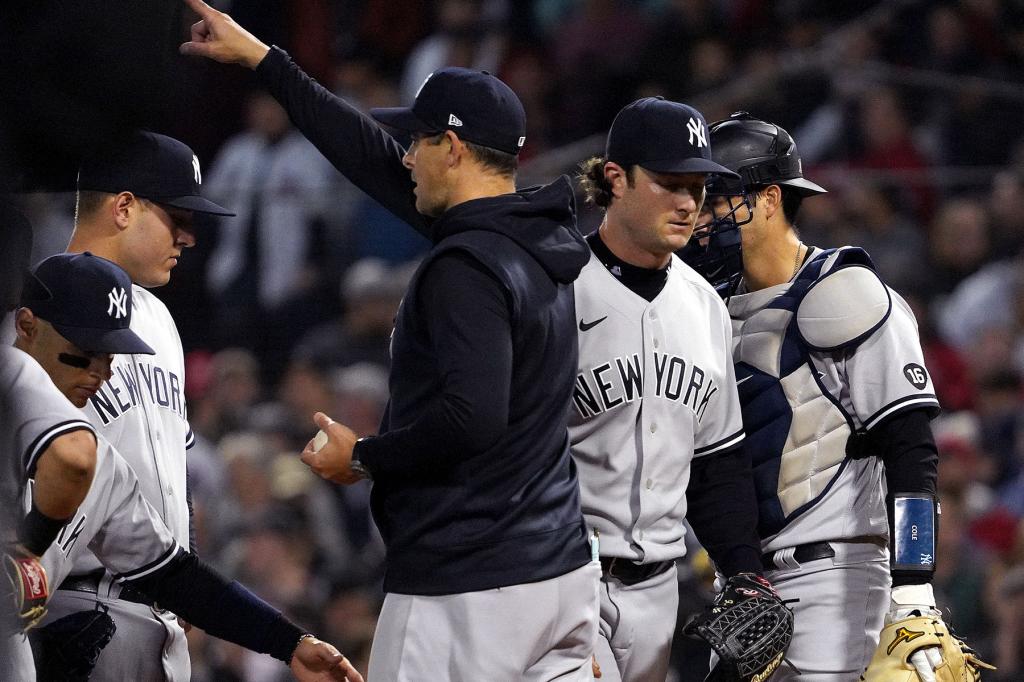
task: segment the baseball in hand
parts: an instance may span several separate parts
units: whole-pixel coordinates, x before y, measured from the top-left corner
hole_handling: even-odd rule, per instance
[[[328,436],[323,430],[319,430],[313,440],[313,451],[317,452],[323,448],[327,444],[328,440]]]

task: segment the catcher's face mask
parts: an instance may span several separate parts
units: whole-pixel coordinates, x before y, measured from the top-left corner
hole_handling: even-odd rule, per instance
[[[692,238],[684,249],[679,252],[680,257],[713,285],[726,297],[735,290],[743,271],[740,227],[752,221],[754,201],[748,192],[737,182],[715,177],[707,186],[707,197]]]

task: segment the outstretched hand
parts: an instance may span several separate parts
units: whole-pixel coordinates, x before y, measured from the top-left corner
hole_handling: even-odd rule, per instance
[[[293,655],[290,665],[292,672],[300,682],[317,682],[331,680],[343,682],[364,682],[363,678],[348,659],[344,656],[332,645],[314,638],[307,637],[301,640]]]
[[[223,63],[237,63],[254,70],[269,51],[269,47],[239,25],[228,15],[211,7],[201,0],[183,0],[201,19],[191,26],[191,40],[181,45],[179,49],[182,54],[205,57]]]

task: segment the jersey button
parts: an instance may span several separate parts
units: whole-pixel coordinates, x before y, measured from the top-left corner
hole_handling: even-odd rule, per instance
[[[650,319],[655,319],[657,318],[657,314],[656,311],[650,311],[649,316]]]
[[[651,433],[655,433],[657,429],[657,427],[655,423],[651,423],[650,428]]]
[[[653,480],[649,478],[646,481],[646,488],[649,490],[653,489]]]
[[[654,348],[658,348],[659,346],[659,342],[657,338],[653,339],[653,346]]]

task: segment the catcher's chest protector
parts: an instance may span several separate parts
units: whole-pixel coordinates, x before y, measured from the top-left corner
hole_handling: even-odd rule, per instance
[[[751,453],[759,507],[759,530],[763,538],[776,534],[794,518],[814,505],[838,477],[846,461],[846,444],[852,432],[848,417],[822,383],[807,346],[800,338],[796,322],[796,312],[804,296],[821,274],[822,269],[833,250],[827,250],[817,255],[800,273],[788,288],[764,307],[749,305],[759,293],[732,299],[729,305],[733,328],[733,353],[747,446]]]

